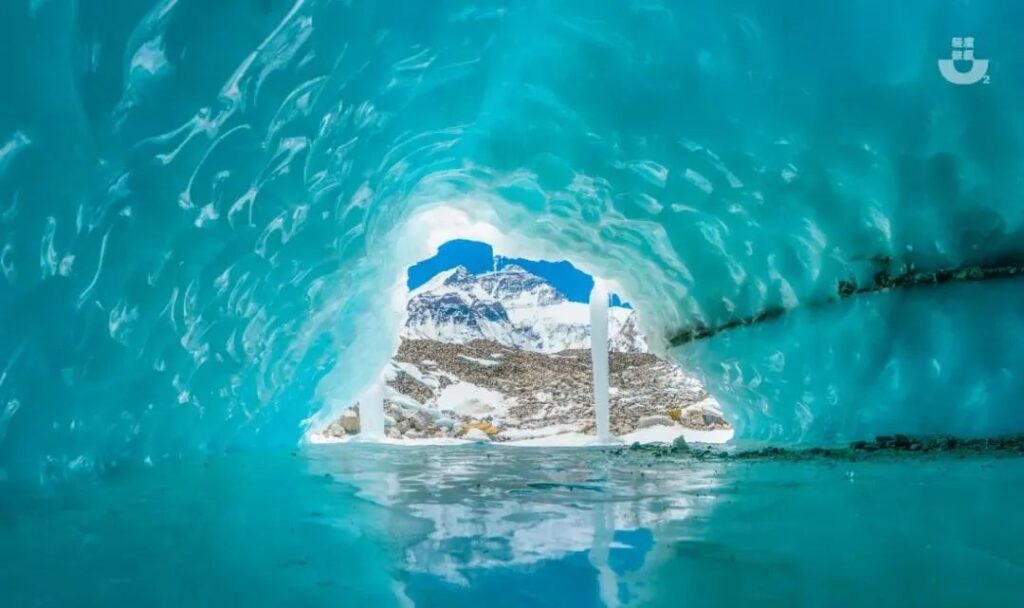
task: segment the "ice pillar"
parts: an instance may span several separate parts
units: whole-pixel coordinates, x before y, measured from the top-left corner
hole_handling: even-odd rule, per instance
[[[610,440],[609,419],[609,384],[608,375],[609,371],[608,354],[608,307],[609,299],[607,290],[601,281],[595,279],[595,283],[590,295],[591,342],[593,377],[597,438],[598,443],[605,443]]]
[[[384,426],[383,392],[381,384],[376,384],[365,391],[360,401],[359,413],[360,427],[360,437],[365,440],[381,440],[385,437]]]

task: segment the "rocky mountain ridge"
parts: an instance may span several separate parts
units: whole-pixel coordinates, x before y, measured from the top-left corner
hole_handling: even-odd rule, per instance
[[[571,349],[588,349],[590,345],[589,304],[571,301],[546,280],[516,265],[510,265],[487,273],[473,274],[461,266],[441,273],[411,292],[408,307],[408,316],[402,332],[402,338],[435,340],[440,342],[464,344],[474,340],[490,340],[506,346],[538,352],[553,353]],[[635,310],[614,305],[609,310],[609,349],[621,352],[647,352],[647,345],[637,326]]]

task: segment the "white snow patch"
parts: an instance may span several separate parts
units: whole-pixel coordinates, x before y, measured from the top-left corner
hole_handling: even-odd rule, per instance
[[[596,445],[597,439],[595,435],[588,435],[578,432],[564,433],[506,442],[502,445],[517,447],[581,447],[585,446]]]
[[[700,401],[683,408],[684,411],[695,409],[712,411],[720,416],[723,414],[720,405],[716,399],[712,397],[707,397]]]
[[[423,382],[424,378],[423,372],[416,366],[410,363],[395,361],[393,364],[395,368],[408,374],[418,381]]]
[[[513,404],[514,400],[499,392],[484,388],[469,382],[460,381],[446,387],[436,399],[436,408],[443,411],[451,411],[459,415],[474,417],[490,415],[495,416],[502,416],[507,413],[509,406]]]
[[[478,358],[469,356],[460,353],[457,357],[468,362],[487,367],[492,367],[496,366],[500,364],[500,362],[487,359]]]
[[[502,438],[506,438],[511,442],[550,437],[556,435],[562,435],[576,432],[578,428],[576,424],[568,423],[556,424],[533,429],[508,429],[502,430],[500,434]]]
[[[473,442],[455,438],[434,437],[436,438],[406,439],[405,438],[399,439],[387,438],[373,441],[372,443],[410,447],[415,446],[444,446],[468,444]],[[328,444],[339,444],[351,442],[360,442],[359,435],[351,435],[343,437],[331,437],[325,436],[319,433],[311,433],[307,435],[307,441],[311,444],[319,445]]]
[[[385,394],[386,399],[391,402],[398,405],[409,409],[422,410],[426,407],[423,404],[416,400],[399,392],[389,388]]]
[[[626,444],[639,443],[643,444],[664,443],[670,443],[681,436],[689,443],[703,443],[720,444],[725,443],[732,439],[733,429],[708,431],[691,429],[678,426],[672,427],[660,426],[644,429],[640,429],[617,438],[617,442]],[[507,442],[501,445],[524,447],[578,447],[596,445],[597,441],[595,436],[576,432],[572,432],[531,438]]]
[[[644,429],[640,429],[622,436],[623,441],[630,444],[637,442],[642,444],[657,443],[670,443],[681,435],[689,443],[709,443],[718,444],[725,443],[732,439],[734,433],[733,429],[713,430],[700,430],[681,427],[654,426]]]

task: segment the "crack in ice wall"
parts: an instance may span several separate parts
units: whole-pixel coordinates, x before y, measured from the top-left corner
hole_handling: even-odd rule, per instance
[[[1019,281],[958,280],[937,289],[894,288],[928,281],[924,274],[991,269],[1021,247],[1023,160],[1024,45],[1006,25],[1024,19],[1024,7],[1010,0],[966,5],[928,2],[790,3],[696,1],[539,3],[522,0],[434,3],[391,1],[139,2],[116,7],[85,0],[73,3],[4,2],[0,10],[0,78],[13,94],[0,98],[0,385],[0,469],[38,479],[221,448],[293,444],[316,413],[356,397],[381,370],[398,338],[394,299],[403,269],[431,249],[424,213],[445,207],[517,244],[547,250],[611,281],[635,305],[652,344],[703,375],[742,435],[781,440],[835,440],[884,430],[986,433],[1024,430],[1024,414],[1014,405],[1021,389]],[[935,69],[952,36],[968,34],[990,61],[991,85],[951,86]],[[879,257],[895,260],[882,289],[873,289]],[[785,311],[769,323],[749,322],[767,311]]]
[[[855,280],[839,280],[835,296],[820,300],[805,303],[801,306],[813,308],[830,305],[855,296],[892,290],[931,287],[962,282],[974,282],[1020,278],[1024,273],[1024,265],[1004,260],[995,261],[987,265],[975,265],[931,271],[914,270],[912,264],[903,265],[906,270],[894,275],[888,270],[893,261],[887,257],[876,260],[882,269],[875,273],[867,285],[859,285]],[[710,327],[698,324],[675,332],[667,339],[670,347],[679,347],[695,340],[707,339],[721,332],[744,327],[776,319],[786,313],[788,309],[774,306],[749,317],[734,319],[716,327]]]

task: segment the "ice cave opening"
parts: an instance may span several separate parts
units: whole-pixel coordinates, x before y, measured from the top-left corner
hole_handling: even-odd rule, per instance
[[[700,380],[664,355],[653,352],[643,331],[639,311],[620,295],[609,291],[610,282],[582,271],[567,260],[540,260],[510,256],[510,248],[498,255],[492,245],[476,240],[455,239],[442,243],[431,256],[409,267],[394,315],[399,321],[399,345],[385,366],[347,407],[333,399],[334,408],[320,415],[331,422],[310,425],[306,439],[316,443],[384,441],[401,445],[455,444],[473,440],[512,446],[563,446],[686,441],[717,443],[731,439],[732,430],[715,400],[705,390]],[[451,225],[451,210],[437,212]],[[466,234],[478,237],[479,225]]]
[[[634,304],[651,347],[701,377],[740,437],[779,442],[837,443],[893,432],[988,436],[1024,430],[1022,320],[1015,304],[1022,298],[1021,82],[993,74],[998,86],[952,87],[936,73],[935,58],[948,56],[951,24],[979,19],[1013,23],[1016,7],[896,8],[879,31],[878,13],[859,6],[779,9],[767,18],[755,3],[737,12],[699,3],[674,3],[670,9],[612,3],[456,11],[342,3],[232,3],[204,16],[202,7],[171,2],[136,6],[119,21],[68,4],[8,3],[5,40],[16,60],[2,68],[9,89],[0,121],[0,467],[11,477],[45,479],[72,470],[165,459],[231,447],[290,446],[373,383],[398,347],[404,271],[452,238],[474,238],[532,259],[569,259]],[[988,47],[1003,73],[1018,73],[1024,59],[1013,36],[993,34]],[[795,32],[792,23],[828,24]]]

